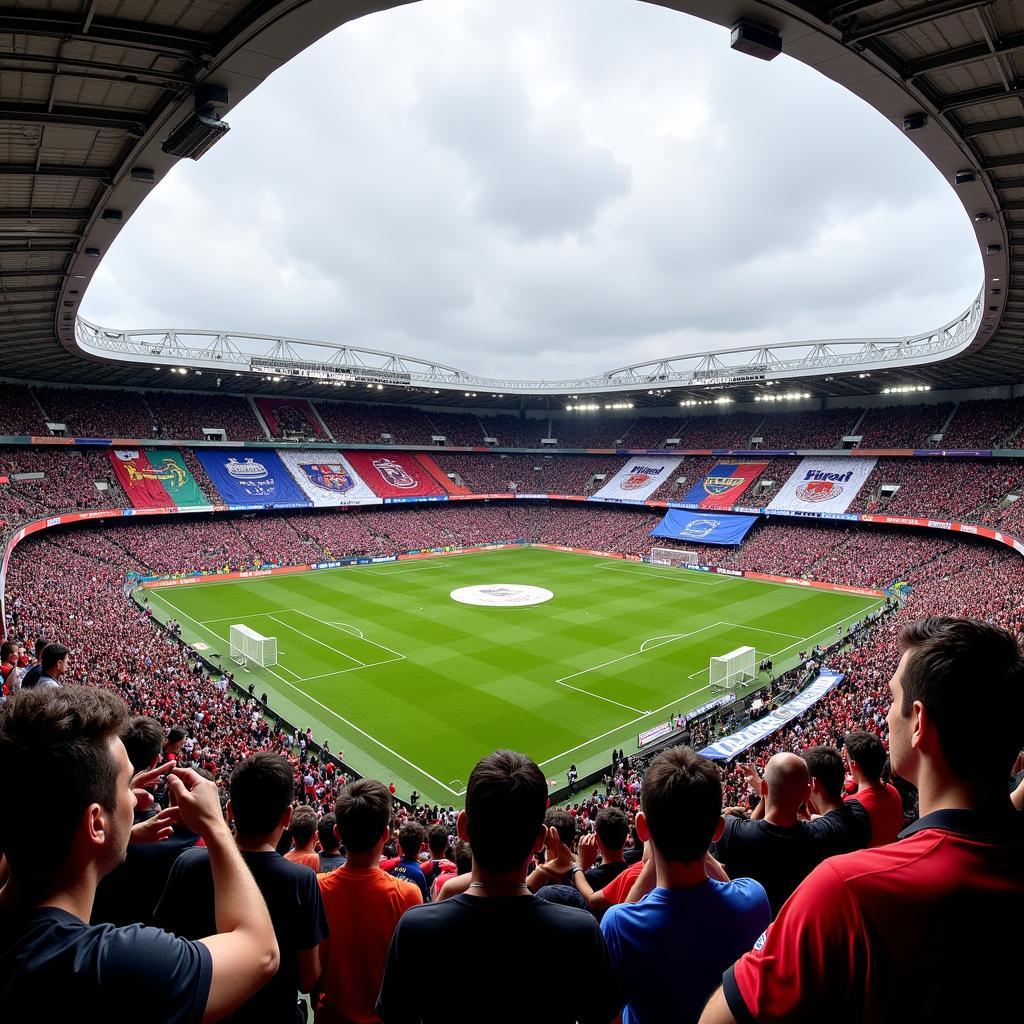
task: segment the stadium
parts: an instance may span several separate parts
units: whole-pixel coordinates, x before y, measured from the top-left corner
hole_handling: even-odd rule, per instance
[[[180,1020],[272,1020],[282,1006],[319,1021],[452,1019],[397,951],[431,938],[425,909],[385,920],[399,897],[380,889],[364,921],[326,880],[334,827],[350,867],[406,873],[436,908],[543,889],[579,914],[505,926],[524,949],[565,937],[570,978],[585,972],[602,991],[575,1002],[558,978],[537,982],[535,1013],[477,947],[500,934],[433,916],[482,981],[470,984],[465,1020],[672,1020],[649,993],[706,956],[709,970],[679,997],[683,1020],[821,1017],[816,986],[866,933],[894,960],[840,980],[851,1021],[879,1015],[881,994],[914,1019],[1005,1010],[998,932],[1024,904],[1020,822],[1024,807],[1024,733],[1018,644],[1024,621],[1024,276],[1016,262],[1024,245],[1024,4],[1012,0],[658,1],[657,5],[713,25],[746,61],[791,57],[849,93],[916,147],[964,207],[984,274],[972,302],[954,318],[895,336],[782,341],[664,353],[577,376],[493,375],[361,341],[87,320],[81,309],[121,232],[175,169],[232,146],[232,112],[275,73],[337,28],[402,4],[315,0],[176,2],[38,0],[0,10],[0,342],[0,610],[3,619],[0,819],[0,1004],[49,1016],[76,1004],[47,971],[10,981],[14,900],[74,913],[83,927],[157,925],[120,949],[117,971],[180,957],[161,991]],[[65,845],[77,865],[133,834],[127,861],[84,872],[100,888],[96,908],[54,898],[16,834],[43,835],[36,782],[99,776],[65,740],[92,700],[117,708],[139,805],[123,834],[96,826],[105,798],[84,796]],[[720,963],[685,941],[662,962],[652,923],[629,919],[651,971],[628,965],[626,905],[654,908],[652,889],[686,888],[682,864],[718,885],[754,880],[766,917],[748,936],[738,923]],[[820,948],[803,949],[809,903],[842,905],[826,867],[868,905],[834,860],[915,851],[938,829],[996,852],[903,870],[888,919],[823,914]],[[287,970],[282,906],[235,852],[234,917],[220,907],[226,820],[245,859],[277,849],[318,872],[326,910]],[[485,767],[514,828],[527,775],[541,777],[545,829],[515,872],[484,833]],[[283,766],[287,795],[272,827],[247,830],[244,788],[254,762],[274,781],[261,757]],[[727,822],[688,859],[668,839],[701,786],[712,786]],[[263,967],[231,992],[201,944],[212,934],[235,935],[239,961]],[[920,961],[892,951],[901,913],[923,922]],[[864,821],[847,812],[859,789],[896,802],[898,823],[880,839],[881,803],[864,799]],[[912,1009],[894,991],[926,966],[939,981]],[[740,841],[737,822],[786,834],[787,853]],[[913,653],[950,643],[914,699]],[[760,973],[764,949],[794,975],[771,986]],[[188,920],[176,898],[211,903],[207,928]],[[215,879],[192,891],[200,836]],[[69,701],[60,739],[46,711],[43,700]],[[386,802],[381,829],[361,846],[375,800]],[[978,943],[951,942],[932,905]],[[941,875],[978,899],[973,911],[934,880]],[[367,962],[331,969],[365,938]],[[943,815],[991,815],[977,833]],[[918,731],[893,725],[900,693]]]

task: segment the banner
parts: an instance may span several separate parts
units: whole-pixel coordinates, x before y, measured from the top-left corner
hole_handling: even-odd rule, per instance
[[[660,537],[701,544],[732,545],[740,544],[747,533],[757,520],[756,516],[733,514],[712,515],[692,512],[680,509],[670,509],[660,524],[649,533],[650,537]]]
[[[701,755],[712,759],[728,761],[778,730],[811,707],[841,682],[846,675],[823,668],[817,679],[797,696],[769,714],[737,732],[721,739],[700,751]]]
[[[326,441],[330,440],[308,400],[302,399],[258,397],[254,399],[258,410],[274,437],[283,437],[285,431]]]
[[[108,454],[117,479],[132,505],[138,508],[151,508],[169,505],[169,497],[158,476],[158,470],[151,466],[146,453],[139,449],[110,449]]]
[[[358,475],[340,452],[320,450],[296,451],[284,450],[277,453],[302,490],[315,507],[332,507],[362,504],[380,504],[380,500]]]
[[[227,451],[198,449],[196,453],[207,473],[229,507],[308,507],[311,503],[304,495],[275,452],[270,450],[241,450]]]
[[[731,508],[742,494],[756,479],[767,466],[767,463],[717,464],[706,477],[697,483],[683,499],[681,503],[685,505],[696,505],[702,508],[723,509]]]
[[[204,495],[184,462],[183,457],[179,451],[164,449],[146,449],[145,453],[171,501],[179,508],[208,507],[211,500]]]
[[[446,496],[446,492],[410,451],[379,451],[353,450],[345,452],[345,458],[376,495],[387,498]]]
[[[876,458],[822,457],[810,457],[804,459],[767,507],[768,510],[782,510],[815,516],[846,511],[866,481],[877,462]]]
[[[670,478],[681,462],[681,457],[643,456],[629,461],[589,499],[635,503],[641,503]]]

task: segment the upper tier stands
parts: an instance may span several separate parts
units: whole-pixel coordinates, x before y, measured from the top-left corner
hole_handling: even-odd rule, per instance
[[[896,405],[866,410],[854,407],[792,410],[765,402],[756,410],[688,414],[686,408],[673,415],[629,413],[579,413],[553,412],[551,416],[521,418],[510,414],[484,415],[381,404],[321,400],[313,403],[311,438],[319,427],[316,413],[338,443],[380,444],[382,435],[390,433],[392,443],[431,446],[433,436],[445,436],[447,446],[484,446],[484,437],[496,438],[499,447],[541,448],[541,441],[552,435],[560,448],[656,448],[677,437],[683,449],[747,449],[753,444],[764,449],[840,448],[843,435],[862,435],[862,448],[934,448],[933,435],[943,434],[938,447],[990,448],[1012,446],[1024,425],[1024,398],[1011,400],[983,400],[923,405]],[[249,399],[230,395],[96,389],[72,389],[0,384],[0,433],[12,435],[47,435],[45,421],[65,423],[68,436],[185,440],[201,440],[203,427],[225,428],[229,440],[262,440],[273,434],[258,417]],[[278,435],[288,423],[275,425]]]

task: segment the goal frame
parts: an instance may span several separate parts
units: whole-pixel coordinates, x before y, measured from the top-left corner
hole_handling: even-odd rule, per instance
[[[244,624],[237,623],[231,625],[229,631],[229,655],[232,661],[243,667],[250,661],[261,667],[268,668],[278,664],[277,638],[264,636]]]
[[[754,647],[744,646],[720,656],[711,656],[709,663],[709,685],[714,689],[735,689],[738,685],[756,680],[757,676],[757,655]]]
[[[694,550],[688,550],[659,547],[652,547],[649,558],[650,564],[669,567],[680,567],[692,564],[699,564],[698,553]]]

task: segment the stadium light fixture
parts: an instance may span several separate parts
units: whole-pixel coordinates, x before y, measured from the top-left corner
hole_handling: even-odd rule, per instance
[[[985,212],[980,212],[974,215],[974,219],[976,223],[991,223],[993,219],[992,214]]]
[[[976,172],[970,169],[965,169],[955,172],[954,178],[954,184],[958,186],[964,184],[973,183],[976,179]]]
[[[923,112],[915,112],[905,116],[903,120],[903,128],[904,132],[908,132],[920,130],[926,128],[929,122],[928,115]]]

